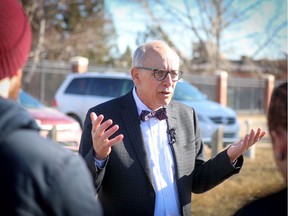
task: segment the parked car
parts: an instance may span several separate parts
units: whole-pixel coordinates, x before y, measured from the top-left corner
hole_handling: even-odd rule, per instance
[[[134,85],[129,75],[124,73],[102,73],[90,72],[92,73],[76,74],[72,74],[68,75],[64,81],[58,89],[55,95],[54,106],[71,117],[75,119],[80,123],[82,128],[88,109],[96,105],[104,102],[113,98],[123,95],[133,88]]]
[[[88,109],[96,105],[116,97],[123,95],[133,88],[134,85],[130,75],[123,73],[103,73],[89,72],[82,74],[72,74],[68,75],[57,91],[55,95],[54,105],[61,111],[74,118],[83,126],[83,125]],[[191,107],[195,108],[200,124],[202,140],[209,145],[214,132],[218,129],[220,125],[223,126],[223,142],[227,144],[238,140],[239,129],[239,125],[235,111],[230,108],[222,106],[218,103],[208,100],[206,96],[195,87],[186,81],[181,79],[176,86],[173,98]]]
[[[49,137],[54,139],[58,142],[64,146],[62,147],[68,148],[74,151],[77,151],[79,147],[82,130],[78,122],[74,119],[54,108],[51,108],[42,103],[37,99],[32,96],[25,91],[21,90],[18,98],[18,102],[27,110],[36,121],[40,129],[40,134],[44,137]]]
[[[239,124],[236,112],[232,109],[228,107],[223,106],[218,103],[208,99],[206,95],[201,92],[195,87],[187,82],[182,80],[177,83],[173,97],[174,99],[194,108],[196,110],[201,130],[201,136],[204,143],[210,145],[212,136],[218,130],[219,126],[223,126],[223,141],[225,145],[230,144],[238,140],[239,136]]]

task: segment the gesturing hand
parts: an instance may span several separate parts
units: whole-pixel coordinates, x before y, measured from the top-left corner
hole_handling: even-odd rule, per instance
[[[93,111],[90,115],[91,120],[92,124],[92,128],[91,132],[93,144],[93,148],[95,153],[95,157],[99,160],[103,160],[104,159],[109,155],[111,151],[111,147],[122,140],[125,137],[121,134],[118,135],[112,139],[108,139],[119,129],[119,125],[113,125],[110,129],[109,127],[113,124],[113,120],[109,119],[102,123],[104,116],[102,115],[97,116]]]
[[[233,162],[249,148],[257,142],[259,142],[265,135],[267,133],[259,128],[255,134],[255,131],[252,129],[250,133],[245,136],[244,138],[237,142],[233,144],[228,148],[227,153],[230,158],[230,161]]]

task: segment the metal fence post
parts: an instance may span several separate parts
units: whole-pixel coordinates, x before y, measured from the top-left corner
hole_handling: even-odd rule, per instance
[[[223,127],[221,126],[219,126],[217,130],[214,133],[212,137],[211,143],[212,155],[210,156],[215,157],[223,148]]]
[[[54,125],[50,131],[49,130],[48,137],[50,138],[54,141],[57,141],[57,129],[55,125]]]
[[[227,87],[228,73],[225,71],[219,70],[214,73],[218,76],[217,85],[217,102],[224,106],[227,106]]]
[[[275,77],[273,75],[269,74],[263,76],[265,80],[265,100],[264,109],[267,114],[269,106],[270,102],[270,99],[274,88],[275,82]]]

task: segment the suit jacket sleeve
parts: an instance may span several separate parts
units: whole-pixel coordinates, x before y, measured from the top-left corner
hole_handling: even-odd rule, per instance
[[[195,110],[181,104],[172,101],[168,120],[170,128],[175,128],[176,130],[177,141],[173,146],[173,150],[175,158],[179,182],[179,187],[187,188],[190,183],[191,192],[196,193],[200,193],[205,192],[219,184],[229,177],[239,172],[243,162],[243,157],[238,158],[237,164],[234,167],[231,163],[226,150],[220,153],[215,157],[207,161],[205,157],[204,145],[201,138],[197,116]],[[191,196],[188,193],[187,196]]]
[[[82,134],[79,150],[79,154],[83,157],[93,178],[94,186],[98,192],[101,185],[101,183],[104,177],[105,171],[105,166],[103,169],[99,169],[95,164],[94,158],[94,154],[92,138],[91,133],[92,125],[90,117],[90,113],[93,112],[97,113],[95,109],[96,108],[91,108],[87,113]]]
[[[200,146],[196,156],[195,168],[193,172],[193,179],[192,192],[196,193],[200,193],[205,192],[216,186],[231,176],[240,172],[240,170],[243,164],[243,156],[240,156],[237,160],[236,164],[231,164],[230,159],[227,153],[227,149],[219,153],[213,158],[207,161],[202,159],[205,158],[204,151],[204,145],[200,137],[200,131],[197,125],[196,133],[196,142],[201,143],[195,146]],[[196,124],[198,125],[198,121],[196,116],[194,116]]]

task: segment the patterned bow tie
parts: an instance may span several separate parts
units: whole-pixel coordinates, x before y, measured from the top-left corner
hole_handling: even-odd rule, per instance
[[[163,120],[168,118],[166,112],[166,108],[162,108],[156,111],[150,111],[152,112],[145,110],[144,109],[140,115],[140,120],[144,122],[148,120],[153,117],[155,117],[160,120]]]

